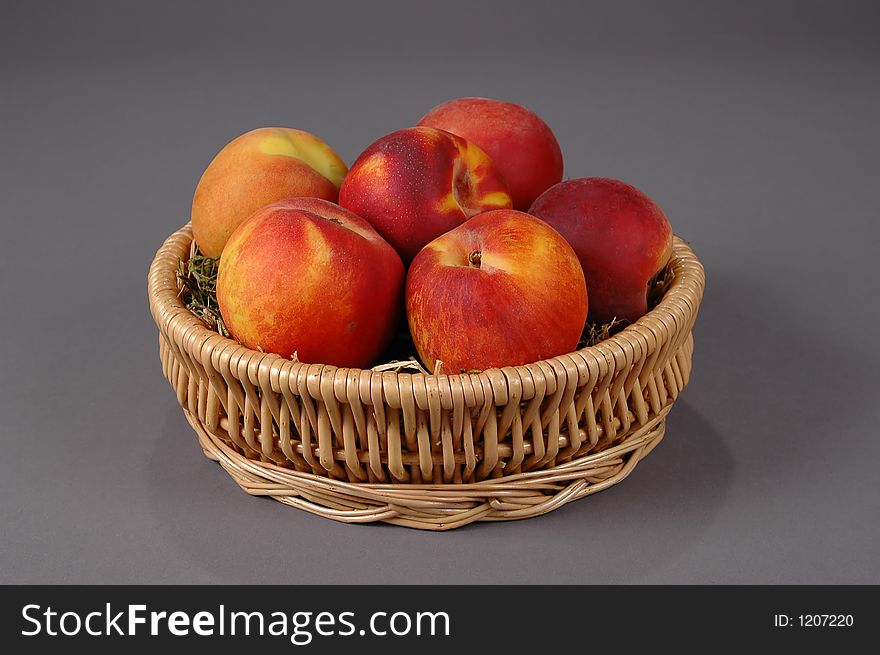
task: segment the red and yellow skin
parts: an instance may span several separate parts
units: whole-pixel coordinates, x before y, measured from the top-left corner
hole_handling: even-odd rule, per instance
[[[216,155],[203,174],[194,193],[191,216],[194,239],[203,253],[210,257],[219,257],[230,235],[245,219],[262,206],[289,197],[318,197],[335,202],[338,197],[338,189],[347,171],[345,163],[333,149],[319,138],[307,132],[286,128],[259,128],[241,135],[229,143]]]
[[[490,156],[507,184],[515,209],[526,211],[538,195],[561,180],[563,175],[563,159],[560,147],[552,131],[542,119],[533,112],[519,104],[484,98],[469,97],[452,100],[433,108],[417,124],[446,130],[474,143]]]
[[[549,189],[535,201],[529,212],[548,223],[565,237],[575,250],[583,268],[590,294],[590,322],[606,324],[615,319],[632,323],[647,312],[649,287],[653,279],[664,270],[672,255],[673,230],[665,214],[651,199],[635,187],[615,179],[592,177],[564,181]]]
[[[315,198],[291,198],[263,207],[240,225],[230,238],[220,262],[217,286],[217,297],[222,317],[231,334],[245,346],[290,357],[295,353],[299,361],[361,368],[369,366],[384,352],[396,328],[402,303],[404,269],[399,256],[366,221],[333,203]]]
[[[531,363],[575,350],[583,330],[588,309],[587,289],[581,267],[574,252],[564,238],[545,223],[525,213],[512,210],[497,210],[480,214],[428,244],[414,259],[408,273],[406,285],[406,308],[411,334],[422,361],[433,371],[437,360],[442,360],[442,372],[448,374]]]
[[[434,128],[417,127],[403,129],[380,138],[365,150],[353,164],[340,189],[339,203],[369,221],[398,252],[406,263],[410,262],[424,245],[477,214],[487,210],[511,207],[511,200],[506,187],[492,161],[481,149],[459,137]]]

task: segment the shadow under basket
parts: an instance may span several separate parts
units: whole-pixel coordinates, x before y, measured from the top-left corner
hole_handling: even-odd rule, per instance
[[[690,376],[693,347],[692,329],[704,289],[704,268],[682,239],[675,237],[671,281],[659,304],[639,320],[596,345],[536,363],[459,375],[384,372],[302,363],[250,349],[209,329],[183,305],[177,274],[179,261],[190,256],[193,235],[188,224],[168,238],[158,251],[149,271],[148,288],[151,311],[159,330],[159,349],[163,372],[207,456],[217,461],[248,494],[266,496],[337,521],[351,522],[386,522],[420,529],[447,530],[478,521],[514,520],[543,514],[620,482],[663,439],[666,416]]]

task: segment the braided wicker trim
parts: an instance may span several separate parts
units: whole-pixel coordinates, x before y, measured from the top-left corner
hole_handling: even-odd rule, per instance
[[[598,345],[529,365],[489,370],[478,374],[434,375],[370,371],[296,362],[249,349],[206,328],[181,302],[176,274],[179,259],[188,257],[193,236],[187,225],[166,240],[150,267],[148,290],[152,314],[158,326],[162,368],[208,456],[217,460],[249,494],[264,495],[333,519],[352,522],[384,521],[424,529],[449,529],[475,521],[515,519],[538,515],[618,482],[662,439],[666,414],[689,379],[693,346],[691,332],[702,296],[705,273],[689,246],[675,237],[672,281],[660,304],[640,320]]]
[[[190,424],[199,436],[200,443],[209,458],[219,462],[244,491],[254,496],[269,496],[281,502],[327,518],[349,523],[386,522],[407,527],[438,531],[453,529],[477,521],[517,520],[545,514],[567,503],[605,489],[626,477],[640,460],[658,444],[665,432],[665,419],[656,419],[629,435],[615,446],[555,467],[462,485],[367,484],[339,481],[247,459],[228,446],[222,437],[208,433],[195,416],[184,410]]]

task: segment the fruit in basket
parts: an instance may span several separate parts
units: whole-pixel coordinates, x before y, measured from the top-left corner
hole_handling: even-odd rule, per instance
[[[266,204],[289,197],[316,197],[336,202],[338,195],[338,189],[347,170],[345,163],[331,147],[316,136],[300,130],[285,128],[259,128],[241,135],[230,142],[216,155],[202,175],[195,192],[192,205],[192,227],[195,241],[204,255],[218,258],[233,231],[252,213]]]
[[[603,324],[615,319],[633,322],[648,311],[648,296],[654,280],[663,273],[672,255],[673,232],[669,222],[661,208],[637,188],[616,179],[592,177],[564,181],[550,188],[535,201],[529,212],[548,223],[566,238],[577,254],[583,268],[590,294],[590,322]]]
[[[411,333],[421,359],[432,371],[436,360],[442,360],[442,372],[449,374],[478,369],[525,364],[575,350],[583,330],[588,308],[587,290],[583,273],[575,252],[560,234],[533,216],[514,210],[496,210],[480,214],[428,244],[415,258],[410,267],[406,284],[406,310]]]
[[[491,99],[470,97],[451,100],[432,109],[419,121],[419,125],[443,129],[460,136],[480,147],[493,159],[509,189],[515,209],[526,211],[538,195],[563,178],[563,159],[559,145],[552,131],[537,114],[518,104]]]
[[[230,333],[245,346],[289,357],[296,353],[299,361],[353,367],[367,367],[381,354],[394,334],[402,306],[403,266],[398,255],[365,220],[328,201],[312,198],[292,198],[273,203],[258,210],[232,233],[220,261],[217,288],[217,298],[221,314]]]
[[[424,245],[475,215],[487,210],[511,207],[511,200],[506,187],[491,159],[477,146],[448,132],[426,127],[405,128],[382,137],[367,148],[353,164],[340,189],[339,203],[369,221],[408,263]]]

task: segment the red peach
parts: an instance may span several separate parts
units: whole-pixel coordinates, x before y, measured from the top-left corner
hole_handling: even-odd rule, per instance
[[[228,238],[238,225],[259,208],[269,203],[289,197],[316,197],[336,202],[338,195],[338,189],[346,172],[346,165],[333,149],[317,137],[307,132],[286,128],[259,128],[239,136],[228,144],[216,155],[203,174],[195,191],[192,207],[192,227],[195,240],[204,254],[211,257],[219,257]]]
[[[573,247],[583,267],[590,295],[590,321],[604,325],[614,319],[633,322],[647,312],[649,287],[656,276],[663,271],[671,258],[673,233],[669,221],[659,206],[637,188],[618,180],[594,177],[564,181],[549,189],[535,201],[529,212],[548,223],[562,234]]]
[[[368,220],[376,229],[398,252],[405,262],[409,262],[430,241],[484,210],[511,207],[510,196],[491,159],[475,145],[447,132],[425,127],[415,127],[396,131],[377,140],[358,157],[342,184],[339,199],[340,204]]]
[[[458,135],[479,146],[492,158],[510,190],[514,208],[525,212],[537,196],[563,178],[563,159],[559,145],[552,131],[538,115],[521,105],[492,99],[468,97],[451,100],[432,109],[417,124],[442,129]]]
[[[260,209],[238,227],[229,239],[220,262],[217,284],[217,298],[222,317],[231,334],[245,346],[289,357],[296,353],[300,361],[351,367],[367,367],[382,353],[395,332],[402,302],[403,266],[398,255],[365,220],[331,202],[312,198],[292,198],[273,203]]]
[[[512,210],[497,210],[480,214],[428,244],[415,258],[409,270],[406,283],[406,310],[412,336],[421,359],[432,371],[436,360],[442,360],[442,371],[447,373],[525,364],[575,350],[583,330],[588,309],[587,292],[581,267],[573,250],[563,237],[545,223],[527,214]]]

